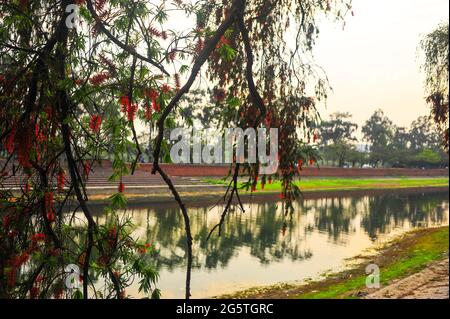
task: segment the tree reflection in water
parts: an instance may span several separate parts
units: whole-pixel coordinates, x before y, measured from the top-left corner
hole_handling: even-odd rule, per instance
[[[380,234],[387,234],[397,228],[425,227],[447,223],[448,205],[448,192],[437,192],[424,194],[395,194],[371,196],[343,197],[332,197],[299,201],[296,205],[296,211],[293,215],[285,216],[280,203],[246,204],[246,213],[233,212],[227,218],[222,237],[213,236],[207,241],[208,233],[217,221],[221,207],[211,210],[207,208],[190,208],[191,224],[194,241],[193,250],[194,254],[193,269],[210,269],[225,268],[241,249],[248,249],[251,255],[257,258],[261,264],[269,264],[287,258],[293,261],[310,258],[314,252],[306,248],[309,234],[317,231],[328,235],[330,241],[336,244],[345,245],[351,234],[361,230],[372,240],[376,240]],[[185,238],[182,219],[177,209],[152,207],[148,209],[132,209],[128,211],[136,222],[144,230],[143,239],[158,246],[160,250],[156,263],[158,270],[162,267],[171,270],[185,266]]]
[[[207,237],[211,229],[219,220],[222,207],[216,207],[210,211],[210,207],[190,208],[191,228],[194,239],[193,246],[193,279],[192,286],[195,297],[207,297],[227,291],[229,292],[258,285],[273,284],[281,281],[302,280],[339,266],[345,259],[359,254],[378,240],[383,241],[392,234],[418,227],[428,227],[448,224],[449,206],[448,191],[440,191],[421,193],[405,191],[383,195],[333,196],[302,200],[295,204],[295,213],[286,217],[281,203],[272,202],[245,204],[247,213],[231,212],[227,217],[221,237],[214,235],[207,241]],[[122,216],[130,216],[137,227],[134,236],[157,247],[160,253],[149,256],[162,275],[159,284],[165,296],[182,297],[183,293],[181,288],[186,268],[185,248],[186,244],[183,220],[177,207],[159,206],[150,203],[148,208],[130,207]],[[107,218],[102,212],[102,207],[96,206],[96,218],[100,220]],[[130,292],[135,296],[139,296],[137,289],[133,288]]]

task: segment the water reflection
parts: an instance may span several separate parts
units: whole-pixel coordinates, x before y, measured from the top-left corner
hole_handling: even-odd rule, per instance
[[[203,297],[256,285],[272,284],[277,282],[304,279],[341,265],[343,260],[357,254],[374,243],[385,239],[392,234],[418,227],[427,227],[448,224],[448,191],[423,194],[395,194],[372,196],[336,197],[304,200],[296,204],[296,213],[291,216],[284,216],[282,203],[245,204],[246,213],[234,212],[228,216],[221,238],[216,234],[206,241],[209,232],[220,218],[221,206],[211,210],[207,207],[190,209],[191,227],[194,239],[193,250],[193,272],[192,287],[193,297]],[[185,252],[185,236],[182,218],[177,208],[152,207],[143,209],[131,209],[127,211],[139,227],[136,232],[137,236],[156,245],[161,250],[155,262],[161,274],[160,286],[165,297],[182,297],[186,259]]]

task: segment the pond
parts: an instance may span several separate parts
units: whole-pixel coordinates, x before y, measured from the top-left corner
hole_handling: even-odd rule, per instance
[[[207,241],[208,232],[219,222],[222,207],[189,207],[193,237],[193,265],[191,287],[192,298],[201,298],[219,295],[257,286],[268,285],[284,282],[297,282],[320,275],[327,271],[336,271],[344,266],[346,259],[353,257],[401,233],[415,228],[448,225],[449,213],[448,191],[439,191],[424,193],[391,192],[383,195],[362,195],[327,197],[302,200],[295,204],[295,214],[285,216],[282,202],[244,203],[246,212],[235,211],[228,216],[221,237],[216,233]],[[159,251],[154,262],[160,274],[158,286],[162,292],[162,298],[184,298],[184,292],[186,267],[184,226],[182,217],[176,207],[158,206],[153,204],[148,207],[131,207],[126,211],[138,227],[135,233],[140,239],[154,245]],[[136,286],[126,290],[133,297],[140,297]]]

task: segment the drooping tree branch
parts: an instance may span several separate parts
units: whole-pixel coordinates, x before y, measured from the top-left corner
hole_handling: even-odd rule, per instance
[[[157,68],[166,75],[170,75],[164,68],[161,64],[156,62],[151,59],[140,54],[132,47],[123,43],[118,39],[107,29],[99,16],[96,11],[93,5],[92,0],[87,0],[86,3],[88,9],[94,18],[101,32],[103,32],[112,42],[125,51],[134,56],[144,61],[149,63]]]
[[[253,124],[253,128],[257,128],[260,124],[262,119],[266,117],[266,109],[264,102],[257,89],[254,81],[253,72],[254,57],[250,39],[244,20],[244,12],[240,12],[237,17],[237,20],[242,37],[246,56],[246,72],[245,74],[251,100],[258,107],[260,111],[256,117]],[[221,216],[219,223],[213,227],[208,235],[207,240],[209,239],[216,229],[218,229],[218,235],[221,236],[223,224],[233,202],[234,195],[236,197],[241,209],[245,211],[239,196],[238,179],[240,167],[240,163],[237,163],[234,168],[234,173],[224,198],[226,204]],[[228,193],[228,201],[226,198]],[[231,192],[228,192],[231,187]]]
[[[131,174],[134,175],[138,160],[142,154],[142,151],[138,139],[135,127],[134,122],[135,121],[131,120],[130,123],[134,141],[137,149],[137,153],[135,159],[132,164],[131,169]],[[136,59],[136,55],[133,59],[133,61],[131,69],[131,75],[130,79],[128,95],[129,99],[131,105],[133,105],[133,99],[134,79],[135,75],[137,58]]]
[[[235,0],[225,20],[219,27],[211,38],[206,42],[205,46],[196,59],[190,75],[185,85],[177,92],[175,96],[164,110],[157,124],[158,130],[158,134],[156,140],[156,146],[154,152],[154,160],[152,174],[159,173],[170,189],[181,210],[185,224],[187,247],[187,261],[186,290],[185,295],[186,299],[190,299],[190,285],[192,262],[192,238],[190,228],[190,219],[186,208],[179,194],[170,178],[159,165],[159,160],[164,132],[165,121],[182,98],[184,94],[188,93],[199,73],[202,67],[210,55],[216,47],[220,40],[227,30],[235,21],[238,13],[244,10],[245,0]]]

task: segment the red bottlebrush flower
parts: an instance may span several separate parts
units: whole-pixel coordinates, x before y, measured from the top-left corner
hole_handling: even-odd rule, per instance
[[[166,31],[162,31],[161,34],[161,36],[163,40],[167,40],[168,38],[167,32]]]
[[[316,133],[315,132],[313,136],[313,140],[315,143],[318,139],[318,134]]]
[[[272,112],[271,110],[267,110],[269,111],[267,112],[265,120],[266,124],[267,127],[270,128],[272,123]]]
[[[270,186],[273,182],[273,181],[272,177],[269,177],[268,182]]]
[[[65,183],[65,175],[63,171],[60,171],[57,177],[57,187],[59,192],[63,192],[64,191]]]
[[[52,249],[49,251],[49,255],[50,255],[54,257],[62,255],[61,254],[61,250],[59,248],[56,248]]]
[[[161,111],[161,109],[160,105],[155,98],[154,100],[153,98],[152,103],[152,107],[157,113]]]
[[[174,76],[174,80],[175,86],[177,90],[180,90],[181,86],[181,83],[180,76],[177,72]]]
[[[83,169],[85,178],[88,178],[91,170],[91,167],[89,163],[87,162],[86,161],[83,165]]]
[[[134,105],[129,105],[127,109],[127,117],[129,121],[134,121],[136,114],[138,110],[138,104],[132,104]]]
[[[171,51],[168,55],[168,59],[171,61],[174,61],[175,60],[177,56],[177,52],[175,50]]]
[[[149,33],[155,37],[162,37],[163,34],[155,28],[153,26],[149,26],[147,30],[148,30]]]
[[[91,78],[89,80],[90,83],[95,86],[98,86],[102,84],[107,80],[110,78],[110,74],[107,72],[102,72],[95,75]]]
[[[14,142],[16,133],[16,129],[14,128],[13,127],[10,133],[9,133],[7,138],[6,139],[4,144],[4,148],[7,150],[8,154],[12,154],[14,151],[15,147]]]
[[[41,155],[40,151],[37,144],[36,146],[35,144],[35,149],[36,159],[38,162],[41,161]],[[29,164],[31,168],[31,163],[29,163]]]
[[[98,115],[92,115],[90,119],[89,125],[91,129],[94,133],[98,133],[100,130],[101,125],[102,121],[102,117]]]
[[[309,165],[314,165],[315,162],[314,159],[310,159],[309,161]]]
[[[156,99],[159,97],[159,93],[156,90],[152,89],[146,89],[144,93],[144,95],[148,98],[154,100],[152,99]]]
[[[144,105],[144,114],[145,120],[150,121],[151,121],[152,117],[152,107],[146,102]]]
[[[118,188],[118,192],[120,193],[124,193],[125,187],[123,183],[121,182],[120,181]]]
[[[216,47],[217,48],[219,48],[223,46],[224,45],[228,45],[230,44],[229,40],[224,37],[226,36],[222,36],[219,42]]]
[[[254,183],[251,188],[251,192],[256,192],[256,186]]]
[[[195,48],[195,52],[198,54],[204,49],[204,44],[205,44],[203,39],[201,38],[199,38],[196,44]]]
[[[33,286],[30,290],[30,299],[37,299],[37,298],[39,294],[39,288],[35,286]]]
[[[17,153],[19,164],[24,168],[31,168],[32,166],[30,162],[30,158],[29,158],[32,148],[32,136],[33,134],[31,126],[27,126],[27,127],[20,130],[16,135]],[[38,151],[36,153],[38,162],[40,160]]]
[[[35,134],[36,140],[40,143],[45,142],[47,138],[45,133],[45,129],[43,126],[40,130],[39,124],[36,123],[35,126]]]
[[[112,247],[116,244],[117,238],[117,229],[118,228],[114,227],[108,230],[108,242],[110,247]]]
[[[171,91],[171,87],[167,84],[163,84],[161,87],[161,91],[165,94],[170,93]]]
[[[47,218],[50,223],[53,223],[55,220],[55,214],[53,210],[51,212],[50,210],[47,214]]]
[[[78,86],[80,86],[85,82],[81,79],[75,79],[75,84]]]
[[[286,199],[286,195],[283,193],[280,194],[280,199]]]
[[[95,9],[99,12],[99,15],[104,15],[106,13],[105,8],[106,0],[95,0],[94,5],[95,5]]]
[[[44,241],[45,239],[45,234],[41,233],[37,233],[39,234],[36,234],[31,237],[31,241],[34,242]]]
[[[109,229],[109,235],[110,239],[116,239],[117,235],[117,228],[115,227],[111,227],[113,228]]]
[[[54,200],[54,196],[53,192],[46,192],[44,195],[44,200],[47,214],[48,213],[53,211]]]
[[[99,264],[102,265],[107,265],[109,261],[109,260],[108,256],[104,255],[101,255],[99,258]]]
[[[102,54],[101,55],[100,53],[99,58],[102,64],[106,66],[109,70],[111,72],[116,72],[116,67],[112,60],[106,57]]]
[[[216,89],[214,93],[214,96],[217,102],[221,103],[225,100],[226,96],[226,93],[224,89],[220,88],[218,89]]]
[[[126,113],[128,109],[128,108],[130,105],[130,100],[128,96],[122,96],[120,99],[120,103],[122,107],[121,109],[123,113]]]
[[[11,264],[14,268],[18,269],[19,268],[24,264],[27,263],[30,258],[29,252],[25,251],[23,252],[22,252],[20,256],[16,256],[11,260]]]

